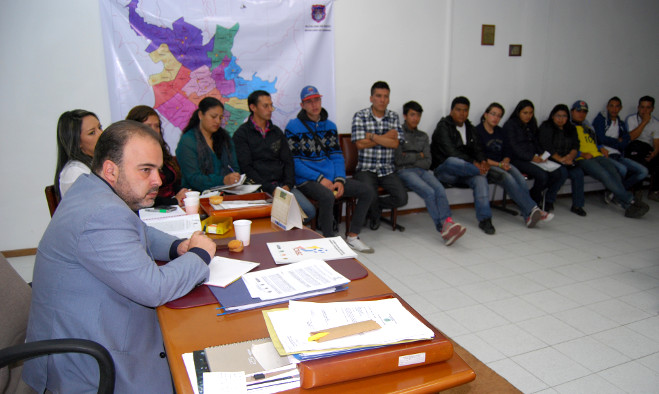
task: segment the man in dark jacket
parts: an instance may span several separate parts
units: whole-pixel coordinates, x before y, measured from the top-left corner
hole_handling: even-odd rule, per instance
[[[448,184],[464,184],[473,189],[474,200],[477,220],[479,221],[479,227],[487,234],[494,234],[495,230],[491,221],[492,214],[489,203],[488,194],[489,190],[486,176],[489,166],[477,140],[477,134],[474,127],[468,119],[470,101],[465,97],[459,96],[452,101],[450,114],[439,121],[432,136],[431,151],[432,161],[431,168],[438,179],[442,182]]]
[[[250,111],[250,116],[235,132],[233,138],[239,167],[253,183],[262,185],[262,191],[272,194],[277,186],[293,193],[298,203],[308,218],[313,218],[315,214],[315,208],[304,195],[294,187],[295,183],[294,162],[288,146],[288,142],[282,130],[271,122],[271,116],[274,109],[269,92],[258,90],[251,93],[248,97],[248,104]]]

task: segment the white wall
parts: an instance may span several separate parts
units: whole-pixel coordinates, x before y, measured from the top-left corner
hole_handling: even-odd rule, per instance
[[[425,110],[420,128],[431,133],[437,121],[448,112],[451,99],[459,94],[469,97],[472,103],[471,120],[476,123],[486,105],[495,100],[501,102],[509,112],[520,99],[529,98],[535,102],[539,121],[544,119],[553,105],[583,99],[590,103],[592,117],[613,94],[622,97],[625,114],[633,111],[640,96],[647,94],[659,99],[659,28],[656,18],[659,13],[659,2],[652,0],[617,1],[553,0],[335,0],[337,114],[331,114],[342,132],[349,132],[353,112],[369,105],[369,88],[375,80],[386,80],[392,88],[390,108],[400,112],[403,103],[412,99],[419,101]],[[35,248],[50,218],[42,189],[52,183],[55,163],[55,130],[57,119],[62,112],[76,107],[95,111],[105,126],[109,122],[110,114],[102,48],[98,2],[87,0],[46,1],[24,0],[4,3],[0,19],[0,85],[3,89],[0,105],[0,183],[2,187],[0,210],[0,250]],[[481,24],[496,24],[495,46],[480,46]],[[523,57],[508,57],[508,44],[523,44]]]

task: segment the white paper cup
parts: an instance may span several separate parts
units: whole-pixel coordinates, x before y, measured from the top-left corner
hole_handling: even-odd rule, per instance
[[[186,192],[185,194],[187,198],[194,197],[196,197],[198,199],[200,196],[200,192],[196,191],[188,191],[190,192]]]
[[[237,220],[233,221],[233,225],[236,237],[236,239],[242,241],[244,246],[249,246],[250,242],[251,220]]]
[[[184,199],[184,203],[186,214],[190,215],[191,214],[197,214],[199,210],[199,198],[197,197],[187,197]]]

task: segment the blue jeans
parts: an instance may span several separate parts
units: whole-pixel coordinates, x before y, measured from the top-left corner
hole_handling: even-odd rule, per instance
[[[451,184],[465,184],[473,190],[474,201],[476,213],[476,217],[479,222],[492,217],[488,196],[489,190],[488,184],[486,176],[480,174],[479,169],[471,163],[455,157],[450,157],[441,164],[434,170],[434,174],[441,182]]]
[[[525,219],[529,216],[533,208],[537,206],[536,202],[530,197],[529,190],[524,177],[512,164],[510,170],[508,171],[498,167],[491,167],[489,171],[491,173],[498,174],[501,181],[495,182],[503,187],[513,200],[520,208]]]
[[[585,204],[584,185],[584,172],[577,164],[572,166],[567,166],[561,167],[567,169],[568,175],[571,181],[572,201],[572,207],[583,208]]]
[[[307,223],[316,216],[316,210],[314,206],[300,190],[294,187],[291,191],[295,197],[300,207],[308,218],[303,222]]]
[[[623,186],[628,190],[638,183],[644,180],[648,175],[648,169],[644,166],[630,159],[621,156],[617,154],[613,154],[608,156],[609,158],[619,172],[621,177],[623,180]]]
[[[612,192],[624,208],[628,207],[633,199],[633,195],[624,188],[620,175],[612,161],[602,156],[601,156],[590,159],[578,160],[576,165],[582,168],[584,172],[602,182],[607,189]]]
[[[425,202],[429,214],[435,224],[436,229],[441,232],[443,224],[447,218],[451,216],[451,211],[444,187],[431,171],[420,168],[408,168],[398,170],[397,174],[406,187],[418,194]]]

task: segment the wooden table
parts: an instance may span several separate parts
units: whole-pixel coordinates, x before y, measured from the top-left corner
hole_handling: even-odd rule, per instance
[[[158,307],[157,311],[176,391],[180,394],[193,392],[181,355],[208,347],[253,339],[267,337],[268,333],[260,309],[221,316],[216,316],[218,304],[185,309],[171,309],[165,306]],[[395,392],[437,392],[469,382],[475,378],[474,371],[455,353],[452,358],[445,362],[321,387],[308,390],[298,389],[287,392],[349,393],[354,392],[370,392],[374,393]],[[315,297],[313,301],[322,302],[345,301],[393,292],[389,287],[368,270],[368,277],[351,282],[346,291]],[[279,231],[268,219],[257,219],[252,222],[252,233]],[[233,230],[223,236],[233,237]]]

